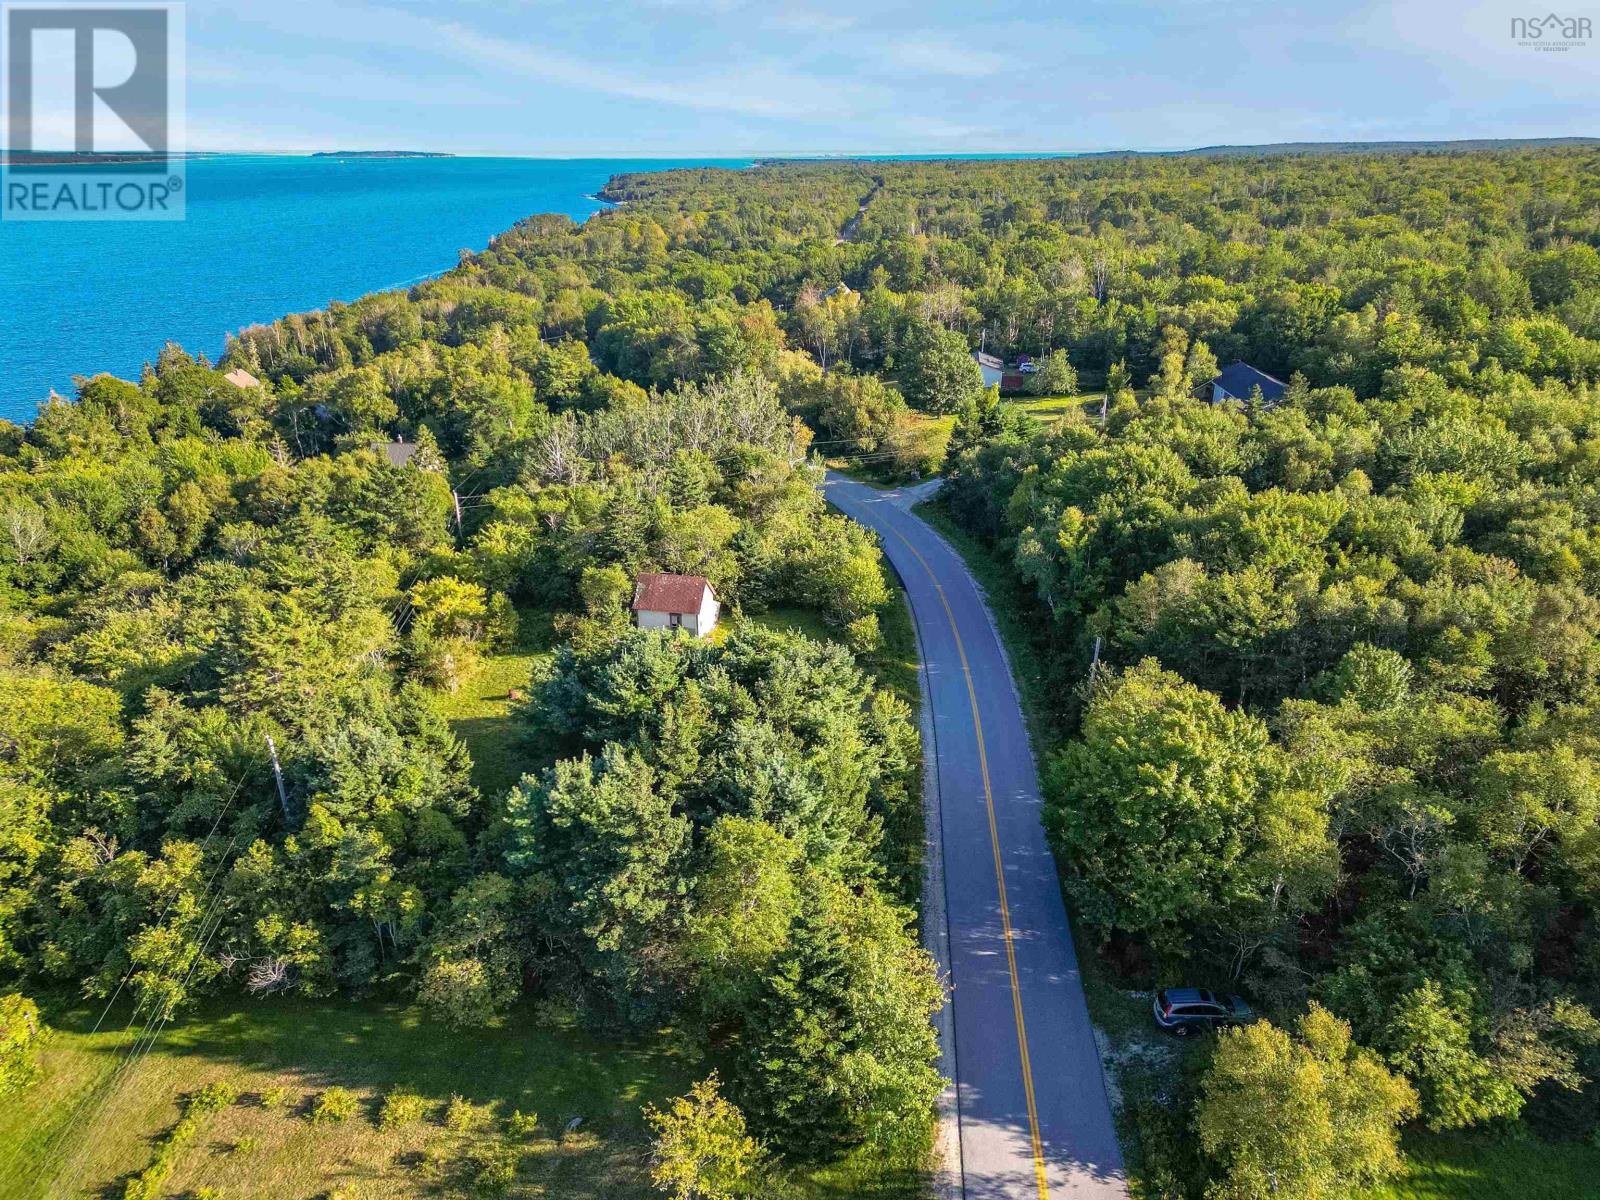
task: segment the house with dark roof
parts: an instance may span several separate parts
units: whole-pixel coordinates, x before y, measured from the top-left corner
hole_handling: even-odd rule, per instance
[[[398,439],[390,442],[370,442],[370,448],[387,459],[390,465],[398,468],[409,466],[418,448],[417,443]]]
[[[1235,362],[1226,367],[1208,384],[1211,403],[1219,403],[1232,398],[1246,403],[1250,398],[1254,389],[1259,388],[1263,402],[1269,405],[1275,404],[1282,399],[1288,384],[1244,362]]]
[[[704,577],[661,573],[641,573],[636,583],[632,608],[636,625],[643,629],[683,629],[695,636],[707,636],[715,629],[721,605]]]
[[[983,387],[987,387],[1001,384],[1005,373],[1004,362],[999,358],[981,351],[974,351],[971,356],[978,365],[982,376]]]

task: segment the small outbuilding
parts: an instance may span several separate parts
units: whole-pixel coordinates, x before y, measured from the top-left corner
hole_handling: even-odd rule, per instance
[[[973,351],[972,356],[979,367],[984,387],[1001,385],[1005,374],[1004,362],[999,358],[981,351]]]
[[[643,629],[683,629],[695,636],[708,636],[716,626],[721,605],[708,582],[704,577],[661,573],[641,573],[636,584],[632,608],[636,625]]]
[[[1254,389],[1259,388],[1263,402],[1269,405],[1275,404],[1282,399],[1288,385],[1284,382],[1243,362],[1236,362],[1226,367],[1209,384],[1211,402],[1216,404],[1232,398],[1247,403]]]
[[[397,468],[409,466],[418,449],[417,443],[400,439],[384,442],[373,442],[369,444],[371,449],[386,458],[390,465]]]

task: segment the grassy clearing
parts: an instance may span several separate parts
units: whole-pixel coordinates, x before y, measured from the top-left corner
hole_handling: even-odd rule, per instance
[[[927,456],[939,462],[943,461],[955,421],[954,414],[936,415],[913,411],[909,414],[920,446]]]
[[[571,1019],[530,1007],[518,1008],[498,1028],[460,1033],[432,1023],[405,1003],[273,1002],[209,1006],[169,1028],[156,1047],[119,1078],[111,1079],[127,1045],[120,1020],[98,1034],[89,1033],[97,1011],[79,1005],[48,1014],[57,1031],[41,1058],[44,1077],[17,1102],[0,1106],[0,1195],[12,1200],[121,1196],[123,1181],[149,1163],[153,1144],[178,1120],[181,1096],[208,1083],[225,1083],[240,1092],[240,1101],[208,1119],[199,1137],[183,1150],[163,1195],[182,1197],[209,1186],[228,1200],[310,1200],[335,1192],[352,1200],[393,1200],[469,1194],[474,1152],[509,1138],[524,1154],[509,1196],[573,1200],[638,1200],[659,1195],[649,1182],[649,1136],[640,1109],[684,1091],[712,1067],[690,1040],[669,1029],[633,1036],[586,1034]],[[916,1200],[923,1195],[924,1177],[917,1153],[885,1157],[861,1151],[842,1162],[794,1179],[800,1197],[824,1200],[863,1197]],[[383,1096],[397,1086],[416,1092],[426,1103],[422,1121],[386,1131],[377,1127]],[[359,1100],[355,1114],[341,1123],[313,1124],[307,1115],[315,1098],[331,1086],[349,1089]],[[444,1128],[444,1112],[452,1095],[480,1107],[477,1123],[464,1133]],[[505,1125],[513,1110],[539,1114],[534,1132],[512,1136]],[[584,1118],[574,1134],[564,1133],[568,1120]],[[275,1089],[285,1093],[282,1105],[268,1106]],[[79,1101],[96,1086],[94,1101],[80,1109]]]
[[[920,703],[920,688],[917,675],[918,657],[911,615],[902,590],[891,581],[891,599],[878,614],[882,641],[877,651],[860,656],[860,665],[883,686],[894,692],[915,709]],[[725,639],[740,622],[776,630],[797,632],[818,641],[843,643],[843,631],[812,610],[784,607],[757,614],[725,617],[713,635],[713,640]]]
[[[1072,396],[1051,396],[1035,397],[1023,396],[1008,398],[1018,407],[1036,419],[1048,424],[1055,424],[1068,412],[1073,410],[1096,414],[1104,397],[1103,391]]]
[[[1509,1140],[1480,1135],[1437,1135],[1420,1132],[1405,1136],[1403,1143],[1410,1170],[1405,1178],[1363,1193],[1362,1200],[1587,1200],[1600,1192],[1600,1148],[1577,1142],[1551,1144],[1532,1138]]]
[[[828,623],[815,611],[800,608],[781,607],[754,614],[728,615],[723,618],[713,636],[714,641],[730,636],[740,623],[782,632],[795,632],[817,641],[830,642],[842,642],[841,631]]]
[[[210,1082],[226,1083],[241,1092],[242,1102],[217,1114],[180,1158],[166,1194],[182,1196],[199,1187],[218,1187],[229,1200],[314,1197],[340,1186],[360,1200],[434,1195],[474,1144],[515,1109],[540,1113],[540,1128],[521,1143],[528,1152],[518,1183],[570,1198],[651,1196],[641,1104],[681,1093],[703,1070],[695,1049],[668,1030],[645,1038],[592,1038],[567,1021],[521,1009],[497,1028],[460,1034],[428,1022],[413,1008],[401,1004],[295,1003],[278,1001],[238,1009],[212,1005],[168,1029],[157,1047],[122,1076],[107,1083],[126,1046],[120,1021],[95,1035],[87,1007],[51,1013],[57,1032],[42,1056],[43,1078],[25,1100],[0,1110],[0,1194],[18,1199],[119,1194],[118,1182],[149,1160],[151,1142],[175,1124],[180,1096]],[[383,1093],[400,1084],[423,1096],[430,1112],[420,1124],[380,1133],[375,1122]],[[313,1125],[305,1116],[313,1097],[332,1085],[348,1088],[360,1099],[357,1115],[339,1124]],[[486,1125],[474,1135],[453,1134],[440,1124],[444,1105],[453,1094],[485,1107]],[[266,1108],[260,1097],[279,1087],[288,1093],[284,1107]],[[581,1138],[560,1138],[566,1120],[584,1116]],[[80,1114],[77,1102],[96,1085],[107,1085]]]
[[[1077,396],[1040,396],[1014,395],[1005,397],[1006,401],[1046,424],[1056,424],[1069,409],[1097,414],[1104,393],[1088,393]],[[923,460],[943,463],[955,421],[954,414],[935,415],[912,410],[909,415],[912,430]],[[887,481],[892,469],[879,462],[855,463],[847,456],[826,459],[828,467],[858,482],[880,488],[892,485]]]
[[[550,613],[536,610],[520,610],[517,644],[504,654],[487,655],[454,692],[442,692],[437,695],[436,708],[466,745],[473,761],[472,781],[486,797],[498,795],[513,786],[525,771],[536,765],[521,750],[521,730],[513,712],[512,690],[526,690],[534,665],[548,654],[554,639]]]

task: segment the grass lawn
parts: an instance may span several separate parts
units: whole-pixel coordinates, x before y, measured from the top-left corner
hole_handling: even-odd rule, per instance
[[[356,1200],[463,1195],[472,1151],[506,1138],[524,1152],[510,1196],[588,1200],[633,1200],[659,1196],[649,1182],[649,1137],[640,1108],[683,1092],[711,1068],[691,1041],[669,1029],[631,1036],[585,1034],[571,1020],[529,1007],[517,1008],[498,1028],[458,1033],[428,1020],[403,1003],[276,1001],[206,1005],[170,1027],[151,1052],[115,1079],[127,1045],[120,1020],[91,1036],[96,1010],[82,1005],[46,1013],[57,1032],[41,1055],[42,1080],[0,1108],[0,1195],[12,1200],[122,1196],[122,1181],[149,1163],[153,1144],[178,1120],[180,1096],[210,1082],[226,1083],[240,1092],[240,1102],[214,1115],[181,1153],[163,1195],[184,1198],[203,1186],[219,1189],[223,1200],[310,1200],[333,1193]],[[925,1183],[919,1165],[861,1153],[795,1180],[801,1197],[830,1200],[858,1197],[917,1200]],[[380,1132],[375,1121],[383,1094],[395,1085],[413,1089],[428,1101],[428,1114],[420,1124]],[[312,1098],[331,1085],[350,1089],[361,1099],[359,1111],[344,1123],[313,1125],[305,1116]],[[464,1134],[443,1128],[442,1111],[453,1094],[483,1107],[479,1125]],[[540,1116],[534,1134],[511,1138],[504,1123],[514,1109]],[[278,1087],[289,1093],[282,1108],[265,1107],[261,1094]],[[575,1134],[563,1132],[573,1117],[584,1118]]]
[[[1005,396],[1005,400],[1041,422],[1054,425],[1069,410],[1076,409],[1096,415],[1104,393],[1087,393],[1079,396],[1055,396],[1035,397],[1024,395]],[[954,414],[935,415],[913,410],[909,413],[911,427],[925,456],[942,464],[955,421]],[[854,463],[847,457],[827,458],[827,466],[854,480],[876,487],[885,487],[886,469],[878,462]]]
[[[1073,396],[1053,396],[1035,397],[1021,396],[1007,398],[1013,403],[1036,419],[1049,424],[1056,424],[1070,409],[1097,415],[1104,395],[1103,391]]]
[[[878,651],[860,657],[860,665],[875,677],[880,685],[893,691],[915,709],[920,705],[920,691],[917,674],[918,658],[911,615],[901,590],[891,577],[891,600],[878,614],[882,641]],[[712,637],[718,640],[726,637],[740,621],[776,630],[797,632],[818,641],[843,642],[843,629],[828,623],[815,611],[784,607],[760,613],[725,617]]]
[[[1600,1194],[1600,1149],[1578,1142],[1551,1144],[1534,1139],[1507,1140],[1478,1135],[1414,1133],[1402,1140],[1410,1170],[1408,1177],[1364,1193],[1361,1200],[1584,1200]]]
[[[473,760],[472,782],[486,798],[498,795],[516,784],[525,771],[543,764],[530,762],[520,748],[520,726],[512,712],[514,705],[509,694],[512,689],[526,690],[534,664],[549,653],[554,639],[550,613],[536,610],[519,610],[518,643],[505,653],[485,656],[454,692],[439,692],[436,701],[438,710],[465,744]]]
[[[842,642],[842,631],[826,622],[818,613],[807,609],[780,607],[757,613],[734,615],[730,613],[724,614],[712,636],[714,641],[725,640],[741,623],[781,632],[795,632],[817,641],[830,642]]]
[[[567,1198],[651,1196],[641,1105],[683,1092],[703,1067],[694,1048],[668,1031],[638,1040],[589,1037],[567,1022],[518,1009],[499,1028],[461,1034],[425,1020],[416,1009],[402,1004],[273,1001],[204,1007],[168,1029],[155,1049],[78,1111],[85,1090],[106,1083],[125,1053],[121,1021],[91,1037],[94,1013],[87,1007],[49,1013],[57,1032],[41,1057],[44,1078],[22,1098],[0,1107],[0,1194],[15,1200],[121,1194],[107,1189],[149,1162],[152,1140],[174,1125],[181,1095],[209,1082],[224,1082],[241,1091],[241,1102],[215,1115],[182,1153],[165,1195],[182,1196],[201,1185],[220,1188],[226,1200],[310,1198],[342,1186],[356,1200],[440,1194],[438,1174],[419,1166],[424,1155],[441,1159],[445,1176],[478,1135],[452,1134],[439,1123],[443,1105],[453,1094],[490,1107],[485,1116],[500,1122],[516,1108],[541,1115],[518,1180]],[[382,1133],[374,1125],[379,1098],[396,1084],[417,1090],[434,1110],[422,1124]],[[361,1112],[342,1124],[313,1126],[303,1115],[310,1098],[333,1084],[355,1091],[363,1101]],[[258,1097],[268,1088],[288,1088],[287,1106],[267,1109]],[[560,1138],[567,1120],[584,1117],[578,1137]],[[247,1137],[259,1144],[250,1152],[235,1149]]]

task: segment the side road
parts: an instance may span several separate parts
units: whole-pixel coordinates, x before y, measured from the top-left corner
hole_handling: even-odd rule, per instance
[[[881,491],[830,473],[826,497],[844,514],[877,533],[912,605],[923,662],[924,728],[938,808],[930,817],[931,849],[930,889],[944,894],[929,896],[928,939],[953,983],[945,1067],[954,1080],[954,1192],[968,1200],[1047,1197],[1122,1200],[1128,1196],[1124,1168],[1057,877],[1040,822],[1041,802],[1034,761],[1007,660],[982,595],[959,556],[909,509],[928,489]]]

